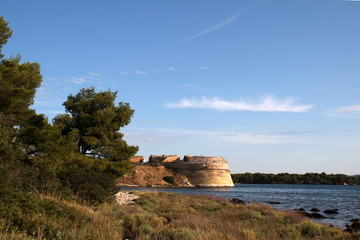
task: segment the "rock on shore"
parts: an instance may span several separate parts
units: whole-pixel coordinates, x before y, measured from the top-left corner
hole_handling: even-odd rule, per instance
[[[115,194],[115,196],[116,202],[120,205],[128,205],[134,203],[134,200],[140,197],[138,195],[132,194],[128,192],[123,191],[119,191],[119,192]]]

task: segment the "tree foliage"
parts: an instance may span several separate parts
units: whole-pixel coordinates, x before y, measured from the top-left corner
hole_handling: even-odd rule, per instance
[[[36,113],[31,107],[33,103],[37,88],[41,85],[42,79],[39,63],[21,62],[20,56],[2,60],[1,49],[13,32],[1,16],[0,18],[0,80],[0,205],[5,204],[2,197],[12,192],[19,192],[19,196],[28,196],[34,192],[38,193],[45,192],[59,196],[76,198],[97,204],[110,199],[116,190],[115,178],[120,176],[131,170],[130,157],[137,153],[138,147],[128,146],[119,130],[129,123],[134,112],[127,103],[120,102],[118,106],[113,106],[117,92],[108,91],[96,93],[94,88],[83,89],[75,96],[70,95],[64,105],[68,114],[59,115],[50,123],[45,115]],[[0,215],[0,223],[3,220]]]
[[[0,59],[3,58],[4,55],[2,53],[1,54],[2,46],[6,44],[8,39],[10,38],[13,32],[8,25],[8,21],[7,23],[3,18],[3,16],[0,16]]]
[[[344,184],[344,180],[348,184],[356,184],[356,185],[360,184],[360,176],[350,176],[343,174],[328,174],[324,173],[317,173],[295,174],[284,173],[276,174],[254,173],[231,174],[234,183],[251,184],[303,184],[340,185]]]
[[[82,89],[75,95],[69,95],[67,101],[63,103],[68,114],[58,115],[54,120],[54,124],[62,124],[64,127],[64,135],[76,129],[79,134],[77,141],[79,150],[82,154],[100,158],[106,158],[112,161],[119,161],[128,160],[138,151],[138,147],[130,146],[123,140],[123,134],[119,132],[120,128],[130,123],[131,117],[133,116],[134,110],[130,108],[129,104],[121,102],[115,107],[114,102],[118,92],[105,91],[95,92],[95,87],[86,89]]]
[[[0,62],[0,111],[7,114],[12,115],[17,119],[18,119],[20,124],[25,121],[30,115],[34,115],[34,111],[28,108],[33,104],[36,89],[41,86],[42,78],[40,72],[40,65],[37,63],[32,63],[28,62],[24,63],[20,63],[20,57],[14,57],[16,58],[4,59]]]

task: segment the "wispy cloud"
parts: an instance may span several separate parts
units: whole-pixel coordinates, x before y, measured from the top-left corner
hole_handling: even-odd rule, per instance
[[[248,144],[290,144],[288,143],[297,144],[306,144],[311,143],[306,140],[292,137],[291,136],[271,135],[263,135],[259,134],[255,135],[246,133],[228,134],[219,134],[219,138],[218,141],[221,142],[243,143]]]
[[[253,1],[253,2],[247,5],[234,14],[232,15],[231,15],[222,21],[194,35],[183,40],[181,43],[184,43],[197,38],[206,34],[210,33],[214,31],[222,28],[226,26],[236,20],[239,16],[243,14],[260,1]]]
[[[253,134],[249,133],[233,132],[211,131],[202,131],[175,129],[137,128],[128,128],[125,133],[125,139],[136,144],[141,143],[159,144],[160,143],[168,145],[181,141],[190,144],[194,143],[206,145],[212,144],[229,146],[229,143],[238,144],[309,144],[310,142],[301,138],[297,138],[293,136],[281,135]]]
[[[143,75],[147,74],[147,72],[140,70],[136,70],[135,69],[134,74],[139,75]]]
[[[204,66],[199,66],[198,68],[202,70],[208,70],[208,67]]]
[[[47,77],[43,80],[50,81],[56,81],[56,79],[52,77]]]
[[[337,108],[331,111],[334,112],[342,113],[347,112],[359,112],[360,114],[360,105],[352,105],[354,106],[349,106]]]
[[[334,117],[353,118],[360,118],[360,105],[354,105],[350,106],[340,107],[332,110],[324,114],[327,116],[330,117]]]
[[[343,0],[343,1],[356,2],[360,2],[360,0]]]
[[[119,71],[119,73],[125,76],[129,76],[129,73],[126,71]]]
[[[139,70],[139,69],[132,71],[134,72],[129,72],[124,70],[118,71],[121,74],[125,76],[130,76],[132,73],[136,75],[156,74],[159,74],[166,71],[178,71],[185,70],[181,68],[177,68],[173,66],[169,66],[169,67],[162,69],[157,69],[155,68],[148,71]],[[197,66],[186,68],[184,69],[187,70],[192,70],[196,69],[205,70],[203,71],[208,70],[208,68],[207,66],[199,65],[201,66]],[[105,76],[95,73],[90,72],[89,74],[90,75],[86,77],[89,79],[93,79],[96,77],[105,77]]]
[[[96,77],[100,77],[100,75],[101,74],[97,73],[90,72],[89,75]]]
[[[86,82],[89,80],[84,79],[86,78],[78,77],[71,77],[71,82],[77,84],[81,84]]]
[[[244,100],[234,101],[228,101],[222,100],[218,98],[213,98],[209,99],[204,97],[200,99],[189,98],[184,98],[178,102],[172,103],[167,103],[165,106],[168,108],[193,108],[214,109],[220,111],[251,111],[258,112],[256,111],[267,112],[306,112],[314,106],[312,105],[296,105],[295,100],[291,98],[281,99],[276,99],[271,96],[267,96],[262,98],[256,103],[249,101]]]
[[[183,40],[182,43],[187,42],[196,38],[222,28],[231,23],[235,20],[237,19],[237,17],[241,14],[237,13],[233,15],[232,15],[220,22],[198,33],[190,37]]]
[[[255,133],[253,134],[254,136],[259,135],[264,135],[262,136],[271,135],[276,135],[281,136],[285,135],[289,136],[294,135],[313,134],[323,133],[326,131],[318,130],[310,130],[306,131],[291,131],[273,132],[269,132]]]

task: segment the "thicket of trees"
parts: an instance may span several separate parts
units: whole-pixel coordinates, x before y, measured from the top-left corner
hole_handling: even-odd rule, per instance
[[[324,173],[317,173],[295,174],[284,173],[276,174],[254,173],[232,174],[231,175],[234,183],[251,184],[310,184],[333,185],[341,185],[345,183],[349,184],[353,184],[357,185],[360,184],[360,176],[350,176],[343,174],[328,174]]]
[[[121,127],[129,124],[134,112],[127,103],[120,102],[116,107],[114,103],[118,92],[104,91],[96,92],[95,88],[81,89],[77,95],[69,95],[67,101],[63,103],[66,113],[56,116],[50,124],[45,115],[37,113],[29,107],[33,104],[36,90],[41,85],[42,79],[39,63],[21,62],[21,56],[5,58],[1,51],[3,46],[12,35],[12,31],[6,21],[0,16],[0,175],[0,206],[17,203],[15,199],[23,197],[30,199],[33,192],[52,194],[65,198],[77,198],[93,204],[98,204],[110,198],[116,190],[114,180],[131,170],[130,158],[138,151],[138,147],[127,145],[119,131]],[[19,193],[12,200],[7,197]],[[0,207],[0,218],[4,216],[2,212]]]

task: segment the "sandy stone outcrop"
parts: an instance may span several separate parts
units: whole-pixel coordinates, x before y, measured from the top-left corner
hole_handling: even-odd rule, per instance
[[[144,163],[145,157],[143,156],[135,156],[131,158],[130,161],[132,163]]]
[[[128,205],[134,203],[134,200],[140,197],[134,194],[130,194],[129,192],[121,191],[115,194],[115,196],[116,202],[120,205]]]
[[[161,165],[157,166],[151,165],[137,165],[132,172],[126,175],[120,179],[116,180],[116,184],[119,185],[131,187],[166,187],[170,184],[164,180],[164,177],[172,177],[176,186],[183,187],[193,187],[193,186],[185,175],[176,172]]]

